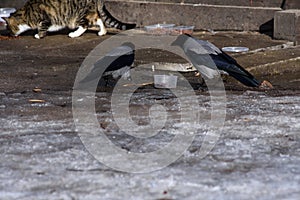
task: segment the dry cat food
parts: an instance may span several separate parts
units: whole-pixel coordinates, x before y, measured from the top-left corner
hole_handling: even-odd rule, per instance
[[[18,39],[19,37],[20,36],[15,37],[17,36],[4,36],[0,35],[0,40],[7,40]]]
[[[195,26],[177,26],[173,28],[171,32],[172,35],[187,34],[191,35],[192,33],[193,35],[194,27]]]

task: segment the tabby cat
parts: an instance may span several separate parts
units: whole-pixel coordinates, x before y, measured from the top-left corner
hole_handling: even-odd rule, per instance
[[[100,26],[99,36],[105,35],[107,31],[105,27],[110,27],[125,30],[134,28],[136,24],[131,24],[123,23],[113,17],[104,6],[103,0],[28,0],[23,7],[19,9],[8,18],[5,18],[8,29],[13,35],[17,36],[26,31],[32,29],[37,29],[38,33],[34,37],[38,39],[45,37],[47,32],[57,31],[64,28],[74,29],[75,31],[69,33],[69,37],[73,38],[81,36],[89,27],[96,26]]]

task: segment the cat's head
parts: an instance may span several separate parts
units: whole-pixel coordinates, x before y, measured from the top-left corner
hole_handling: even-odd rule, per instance
[[[14,13],[11,14],[9,18],[6,17],[2,18],[6,21],[7,27],[11,35],[17,36],[23,32],[29,29],[31,29],[30,28],[26,21],[25,13],[23,10],[19,10]]]

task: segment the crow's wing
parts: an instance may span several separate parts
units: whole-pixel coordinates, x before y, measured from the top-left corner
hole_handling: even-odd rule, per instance
[[[133,49],[128,46],[120,46],[116,48],[115,48],[105,55],[108,56],[116,57],[124,55],[131,54],[133,53]]]
[[[220,53],[222,54],[214,55],[212,54],[210,55],[216,65],[218,69],[223,71],[227,73],[245,85],[253,87],[258,87],[260,83],[256,78],[241,66],[237,63],[237,61],[224,52]]]
[[[109,64],[105,71],[112,71],[117,70],[123,67],[132,65],[132,64],[134,60],[134,50],[128,46],[120,46],[116,48],[107,53],[106,56],[99,60],[95,63],[93,68],[91,72],[95,72],[95,70],[99,70],[99,68],[103,68]]]
[[[201,74],[204,78],[212,79],[218,76],[219,74],[219,72],[213,60],[210,56],[209,54],[198,54],[194,52],[196,51],[191,50],[187,50],[186,54],[194,66]]]
[[[120,46],[107,53],[106,56],[97,61],[89,74],[82,80],[79,82],[88,82],[97,78],[106,71],[112,71],[120,69],[120,68],[132,65],[132,64],[134,60],[134,50],[131,48],[127,46]]]
[[[202,76],[206,78],[211,79],[219,75],[218,69],[217,68],[214,62],[210,56],[210,54],[217,54],[216,50],[218,50],[215,46],[208,42],[201,40],[197,40],[193,38],[188,38],[184,44],[183,47],[183,51],[184,49],[185,53],[192,63],[196,69],[200,72]]]
[[[217,55],[215,54],[220,54],[221,52],[221,50],[213,44],[208,41],[201,40],[197,40],[197,42],[208,52],[206,53]]]
[[[209,43],[208,43],[205,41],[201,40],[197,40],[191,37],[187,39],[183,45],[183,48],[184,52],[190,51],[195,53],[196,54],[200,55],[201,54],[216,54],[216,53],[215,49],[210,47]]]
[[[131,66],[133,64],[134,60],[134,51],[133,53],[120,56],[113,61],[106,69],[105,71],[107,72],[108,71],[113,71],[118,70],[122,68],[127,66]]]
[[[195,67],[199,70],[200,73],[208,78],[216,77],[217,73],[213,71],[217,69],[223,71],[227,73],[242,83],[248,86],[255,87],[259,86],[259,81],[255,79],[255,77],[242,67],[238,64],[236,60],[221,50],[213,44],[207,41],[191,38],[189,38],[184,45],[184,49],[187,55],[190,59]],[[208,59],[207,54],[210,54]]]

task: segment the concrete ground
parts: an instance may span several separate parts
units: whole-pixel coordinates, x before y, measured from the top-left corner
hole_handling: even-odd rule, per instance
[[[243,66],[261,80],[269,80],[275,88],[270,90],[247,88],[229,77],[224,77],[227,98],[226,119],[221,136],[212,152],[203,159],[198,155],[205,131],[205,118],[199,133],[189,149],[179,159],[169,166],[156,172],[141,174],[133,174],[115,171],[98,162],[86,149],[79,138],[72,116],[72,89],[78,69],[89,52],[101,42],[115,34],[114,32],[99,38],[94,31],[86,33],[80,38],[70,39],[64,34],[53,34],[41,40],[34,39],[30,33],[16,38],[7,38],[2,30],[0,38],[0,131],[0,199],[300,199],[300,193],[300,46],[294,46],[287,41],[273,40],[268,36],[253,32],[197,32],[193,34],[198,38],[209,40],[218,46],[246,46],[250,48],[250,52],[231,54]],[[150,141],[132,140],[123,134],[113,121],[109,109],[111,88],[100,88],[97,94],[97,104],[96,109],[99,122],[111,139],[116,139],[116,144],[129,151],[137,151],[144,146],[155,149],[168,140],[170,136],[160,136]],[[138,89],[137,98],[132,100],[134,105],[132,117],[139,119],[139,111],[150,107],[153,99],[165,100],[165,104],[177,107],[173,96],[167,91],[158,91],[151,85]],[[184,62],[173,54],[151,50],[138,50],[136,54],[136,65],[152,62]],[[204,109],[209,109],[209,96],[206,90],[197,90],[196,94]],[[199,82],[192,72],[182,74],[196,87]],[[31,100],[42,100],[37,102]]]

